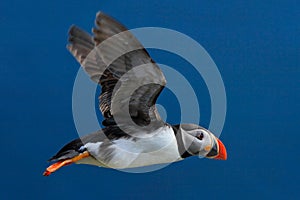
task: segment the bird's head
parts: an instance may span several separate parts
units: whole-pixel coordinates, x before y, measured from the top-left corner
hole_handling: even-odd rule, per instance
[[[179,127],[179,133],[181,134],[177,134],[177,138],[178,137],[180,136],[184,147],[187,152],[192,155],[197,155],[203,157],[215,159],[226,160],[227,158],[227,154],[226,149],[223,143],[212,133],[208,130],[204,128],[197,125],[191,124],[181,124]]]

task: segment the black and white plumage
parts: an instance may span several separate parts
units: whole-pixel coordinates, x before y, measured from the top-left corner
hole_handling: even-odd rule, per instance
[[[67,47],[84,69],[91,79],[99,84],[102,90],[99,99],[99,108],[104,118],[102,123],[105,127],[98,131],[72,141],[66,145],[54,156],[49,160],[57,162],[45,170],[44,175],[48,175],[65,165],[73,163],[90,164],[105,167],[120,169],[146,166],[156,164],[176,162],[190,156],[197,155],[220,159],[226,159],[226,151],[224,145],[209,131],[202,127],[193,124],[169,125],[161,119],[155,105],[156,100],[166,84],[166,80],[162,72],[140,43],[125,27],[115,20],[101,12],[96,14],[96,26],[93,30],[94,36],[90,35],[76,26],[71,27],[69,33],[69,43]]]

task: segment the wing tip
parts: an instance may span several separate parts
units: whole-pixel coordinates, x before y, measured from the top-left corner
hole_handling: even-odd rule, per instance
[[[69,27],[68,34],[71,35],[72,35],[76,29],[80,29],[74,24],[73,24]]]
[[[102,11],[98,11],[96,14],[96,18],[97,18],[104,14]]]

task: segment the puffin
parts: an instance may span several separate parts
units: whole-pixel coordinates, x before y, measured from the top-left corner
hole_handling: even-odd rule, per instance
[[[103,116],[102,129],[76,139],[66,144],[52,157],[48,161],[53,163],[44,171],[43,175],[48,176],[62,167],[72,164],[87,164],[106,168],[121,169],[136,168],[159,164],[171,163],[183,160],[188,157],[195,156],[221,160],[227,160],[226,148],[219,138],[207,129],[195,124],[183,124],[171,125],[162,120],[156,106],[156,100],[164,88],[167,82],[161,70],[143,46],[127,28],[116,20],[102,12],[97,12],[95,22],[95,26],[92,30],[93,36],[73,24],[69,30],[69,35],[67,48],[79,63],[89,77],[101,87],[101,93],[99,97],[99,109]]]

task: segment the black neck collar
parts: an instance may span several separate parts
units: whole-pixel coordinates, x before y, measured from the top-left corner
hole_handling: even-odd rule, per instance
[[[176,125],[172,125],[173,130],[177,141],[178,150],[180,155],[182,158],[186,158],[192,156],[194,155],[192,154],[191,154],[185,149],[184,144],[182,139],[182,135],[179,129],[180,129],[180,124]]]

